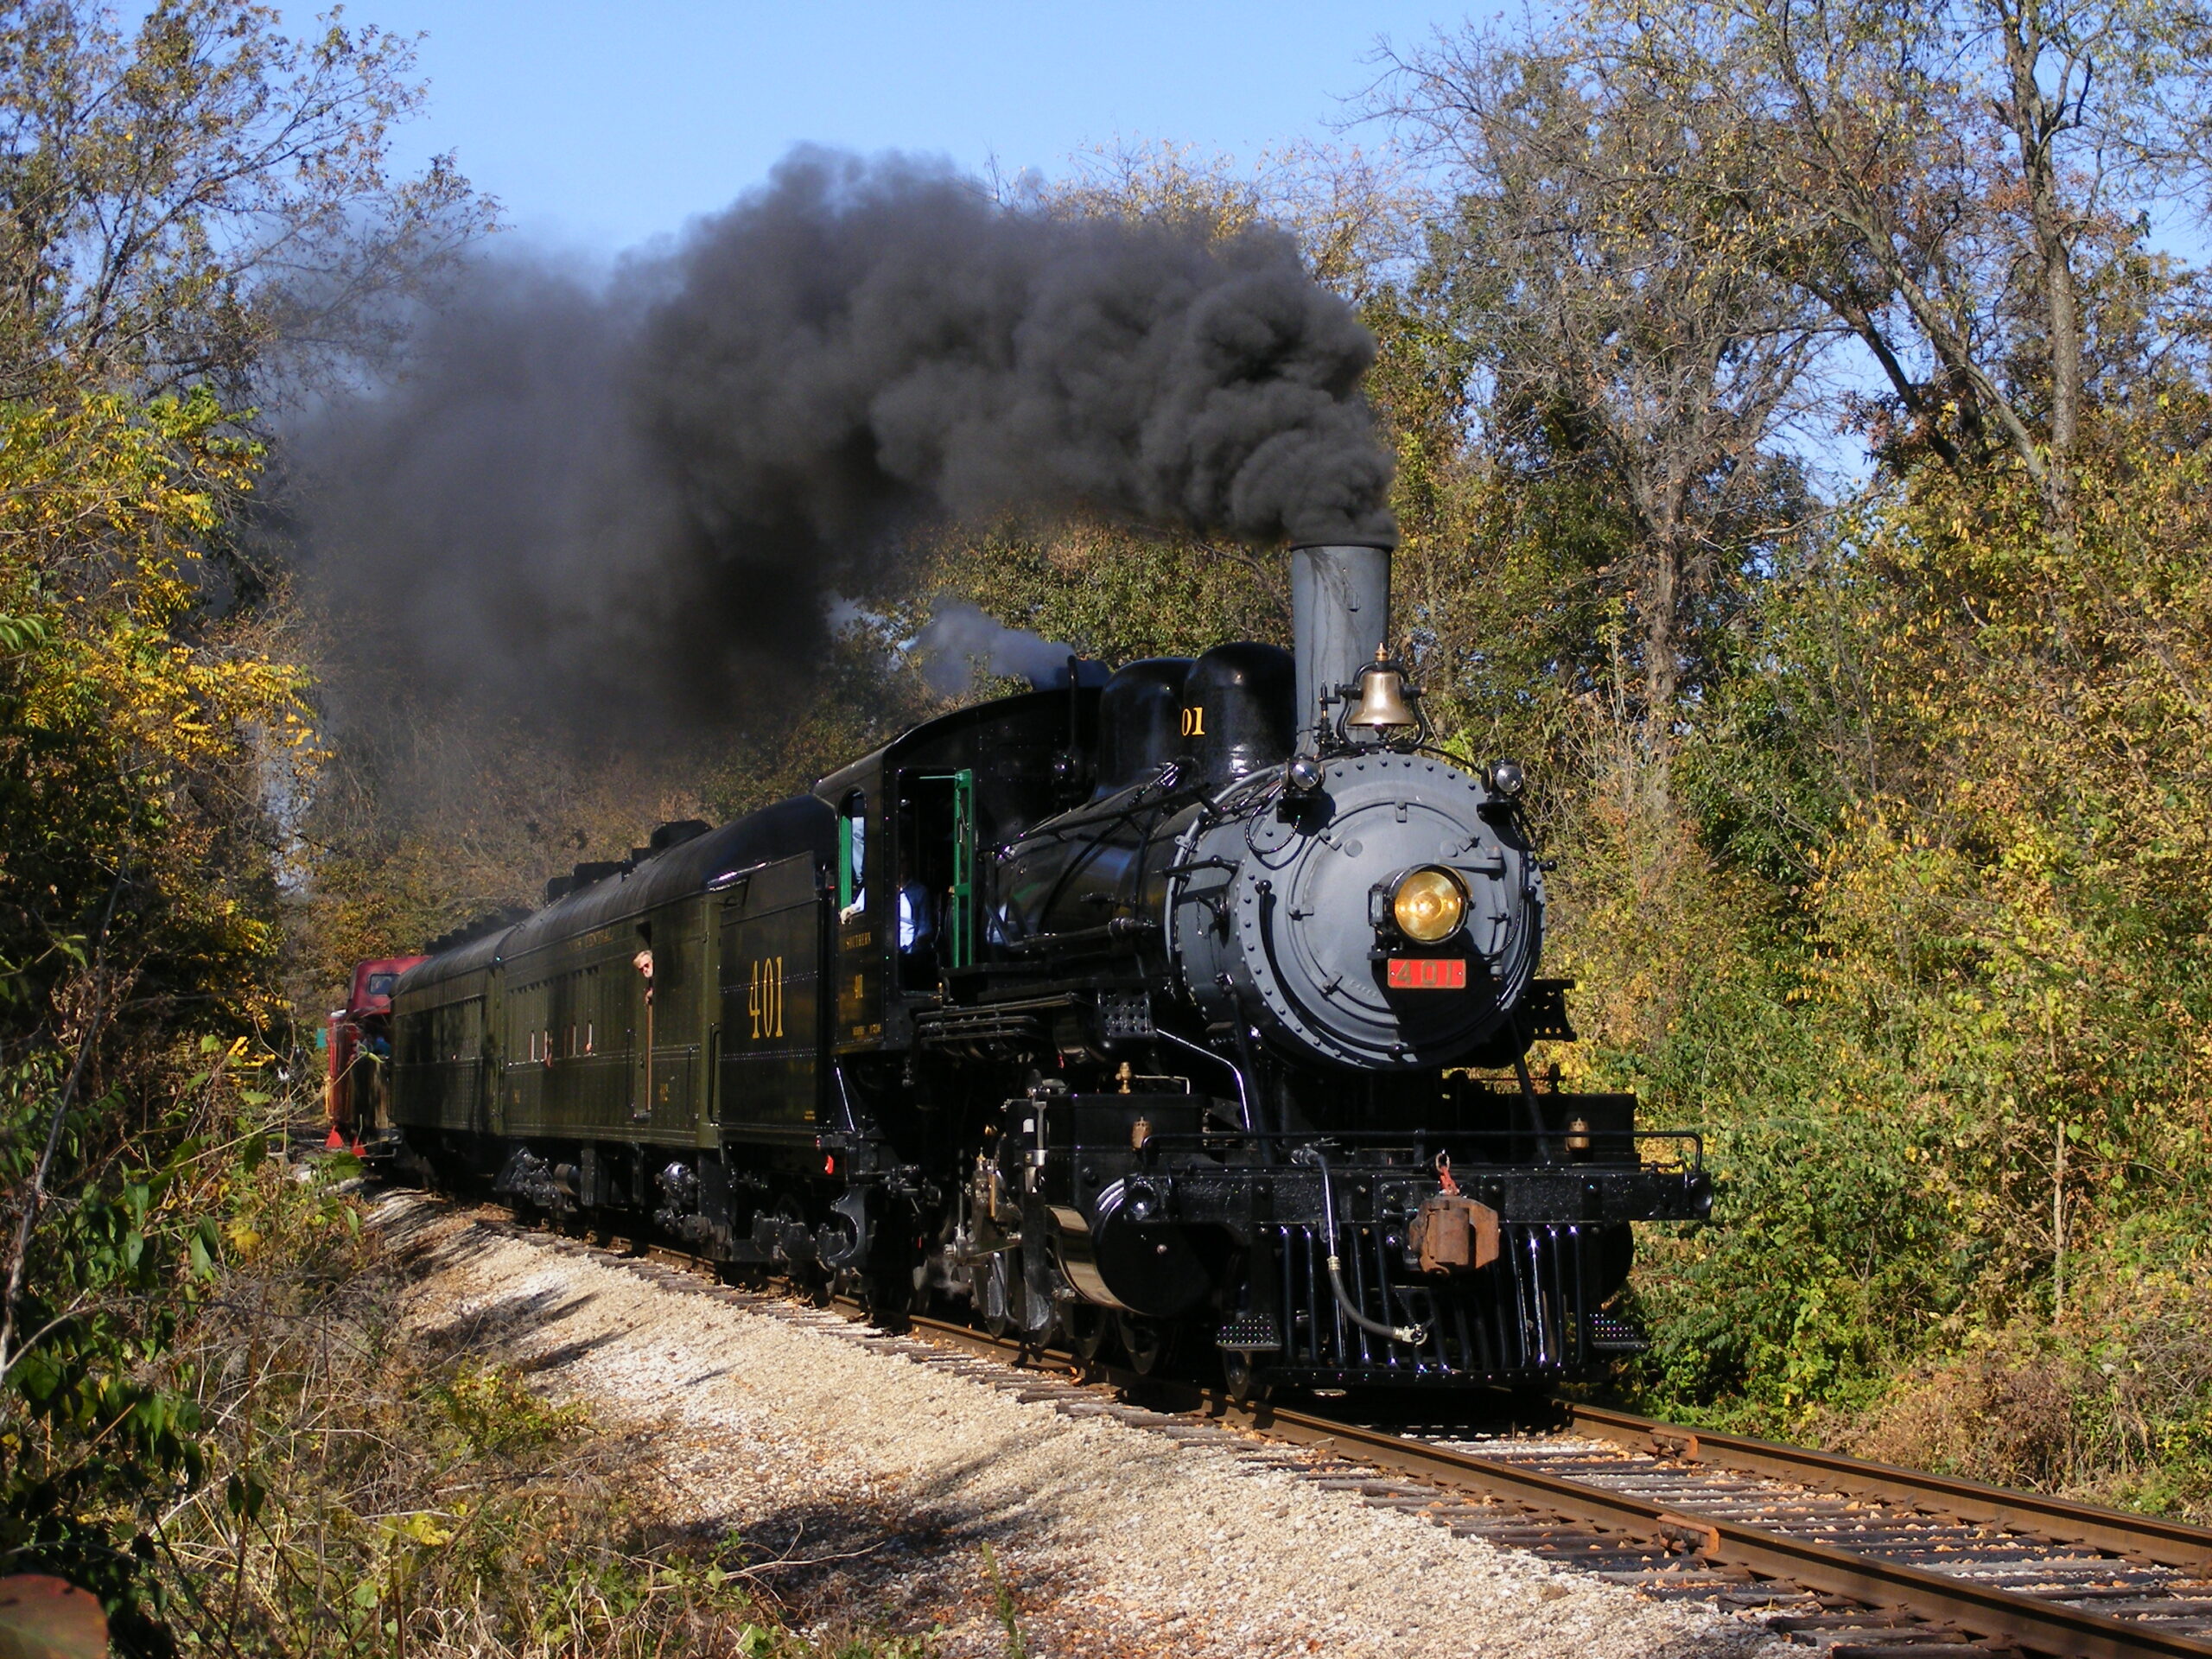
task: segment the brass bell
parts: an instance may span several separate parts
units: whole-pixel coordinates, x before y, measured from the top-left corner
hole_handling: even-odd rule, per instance
[[[1402,673],[1388,659],[1386,649],[1378,645],[1375,664],[1362,669],[1358,707],[1346,718],[1345,726],[1381,730],[1411,728],[1419,723],[1405,698]]]

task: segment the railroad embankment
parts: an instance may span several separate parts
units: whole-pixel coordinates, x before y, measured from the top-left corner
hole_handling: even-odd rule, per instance
[[[525,1237],[408,1193],[378,1201],[372,1217],[409,1267],[405,1320],[428,1341],[458,1345],[516,1370],[550,1402],[582,1406],[657,1450],[673,1513],[701,1535],[734,1540],[731,1562],[771,1594],[793,1629],[872,1627],[934,1636],[929,1649],[946,1655],[1120,1656],[1463,1655],[1597,1659],[1754,1653],[1770,1638],[1713,1608],[1663,1603],[1481,1543],[1300,1477],[1278,1446],[1199,1425],[1171,1433],[1129,1426],[1103,1406],[1021,1396],[953,1357],[862,1337],[833,1313],[767,1312],[647,1263],[613,1262],[559,1241]]]

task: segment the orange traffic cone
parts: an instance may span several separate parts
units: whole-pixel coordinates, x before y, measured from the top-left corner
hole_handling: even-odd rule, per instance
[[[365,1158],[365,1149],[364,1144],[357,1138],[352,1144],[351,1152],[356,1158]]]
[[[325,1143],[326,1150],[345,1150],[346,1143],[337,1126],[334,1122]]]

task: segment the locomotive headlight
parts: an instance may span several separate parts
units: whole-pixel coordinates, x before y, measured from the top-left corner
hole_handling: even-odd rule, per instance
[[[1453,873],[1434,867],[1421,867],[1400,878],[1392,893],[1391,914],[1400,931],[1417,944],[1435,944],[1445,940],[1459,929],[1465,919],[1467,904],[1465,890]]]

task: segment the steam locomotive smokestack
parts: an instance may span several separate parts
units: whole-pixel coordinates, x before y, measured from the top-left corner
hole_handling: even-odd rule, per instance
[[[1300,730],[1308,732],[1323,715],[1321,698],[1337,686],[1351,683],[1362,665],[1373,661],[1388,625],[1391,549],[1375,545],[1311,545],[1294,548],[1292,557],[1292,592]]]

